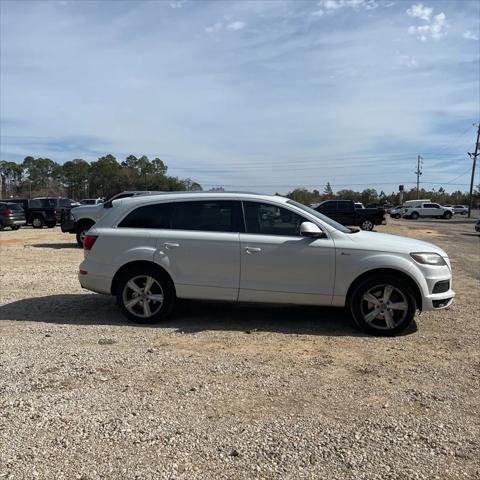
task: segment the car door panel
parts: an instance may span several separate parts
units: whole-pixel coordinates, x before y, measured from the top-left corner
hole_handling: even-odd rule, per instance
[[[213,299],[220,300],[237,300],[238,294],[240,271],[240,254],[239,233],[227,232],[210,232],[171,230],[163,230],[157,237],[157,247],[155,257],[155,262],[165,267],[170,274],[175,284],[177,296],[181,298]]]
[[[286,303],[299,303],[330,304],[333,294],[335,255],[333,241],[329,238],[312,239],[301,237],[287,237],[270,235],[240,234],[241,254],[241,268],[239,301],[272,301]]]
[[[259,202],[243,202],[247,233],[240,233],[241,259],[241,267],[239,300],[290,303],[330,304],[332,299],[335,270],[335,250],[333,241],[329,236],[324,238],[307,238],[299,235],[299,226],[305,219],[301,216],[277,205],[269,215],[264,215],[271,207]]]

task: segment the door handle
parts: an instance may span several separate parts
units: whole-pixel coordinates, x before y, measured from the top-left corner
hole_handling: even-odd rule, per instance
[[[179,243],[171,242],[165,242],[164,245],[166,249],[170,249],[177,248],[181,245]]]
[[[257,247],[247,247],[249,246],[245,247],[245,250],[247,254],[251,254],[260,253],[262,251],[261,248]]]

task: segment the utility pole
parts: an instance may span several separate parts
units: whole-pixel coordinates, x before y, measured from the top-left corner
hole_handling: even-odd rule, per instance
[[[468,218],[472,217],[471,216],[471,213],[473,197],[473,190],[476,162],[477,156],[479,155],[480,131],[480,125],[479,123],[477,130],[477,135],[475,147],[475,151],[472,155],[472,153],[468,153],[468,155],[472,158],[473,156],[473,161],[471,179],[469,195],[469,203]]]
[[[417,176],[417,199],[419,199],[419,180],[421,174],[422,176],[421,166],[423,162],[422,159],[423,158],[419,155],[418,154],[417,161],[417,168],[415,172]]]

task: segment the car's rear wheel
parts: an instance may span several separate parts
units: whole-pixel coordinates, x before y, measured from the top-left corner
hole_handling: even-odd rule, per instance
[[[413,212],[411,215],[411,219],[416,220],[420,217],[419,216],[418,212]]]
[[[443,216],[444,219],[451,219],[452,217],[452,213],[448,211],[444,213]]]
[[[84,225],[80,225],[77,231],[76,236],[76,240],[78,245],[79,245],[82,249],[84,244],[84,240],[86,236],[88,231],[94,225],[92,224],[82,224]]]
[[[401,217],[401,215],[397,213],[398,214],[394,214],[393,217],[395,219],[400,219]]]
[[[39,216],[37,216],[32,219],[32,226],[37,229],[39,228],[43,228],[43,227],[45,223],[43,218]]]
[[[10,227],[12,231],[13,229],[14,231],[19,229],[21,227],[17,225],[13,225]]]
[[[153,267],[141,267],[137,268],[133,268],[124,273],[118,282],[117,295],[117,301],[124,316],[133,322],[144,324],[153,324],[162,321],[170,314],[175,302],[175,291],[172,283],[166,274],[163,274]]]
[[[360,227],[362,230],[369,231],[373,230],[374,225],[372,221],[368,219],[366,219],[361,222]]]
[[[373,335],[386,336],[394,335],[406,329],[413,321],[416,310],[416,301],[412,290],[408,283],[402,279],[388,275],[375,275],[366,279],[356,286],[351,296],[350,307],[354,320],[361,329]]]

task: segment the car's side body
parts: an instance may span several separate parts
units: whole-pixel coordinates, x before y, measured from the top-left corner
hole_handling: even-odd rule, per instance
[[[347,233],[338,229],[282,197],[241,194],[205,194],[174,194],[162,197],[140,197],[121,200],[101,218],[88,234],[97,236],[93,251],[88,254],[80,267],[79,281],[83,287],[96,292],[108,294],[115,293],[118,274],[133,265],[153,265],[169,275],[175,287],[176,296],[180,298],[341,306],[346,305],[352,288],[359,279],[372,272],[390,272],[405,277],[417,297],[417,307],[424,310],[442,308],[450,304],[454,296],[451,286],[451,271],[447,255],[440,248],[428,243],[396,236],[365,232]],[[242,219],[238,226],[238,231],[205,231],[170,228],[126,228],[120,226],[130,213],[141,207],[170,203],[181,209],[182,202],[191,202],[194,197],[195,201],[236,202]],[[292,234],[272,234],[268,227],[269,222],[288,224],[289,214],[297,221],[310,222],[318,226],[323,235],[318,238],[308,238]],[[259,217],[266,226],[265,233],[253,233],[247,228],[250,222],[248,210],[261,203],[265,211],[272,207],[272,216],[260,212]],[[446,259],[444,266],[434,268],[416,263],[409,255],[410,251],[435,253]],[[439,293],[434,293],[435,284],[447,280],[448,289]]]
[[[412,203],[404,205],[403,217],[410,218],[451,218],[454,212],[451,208],[444,207],[436,203],[428,202],[419,202],[417,203]]]

